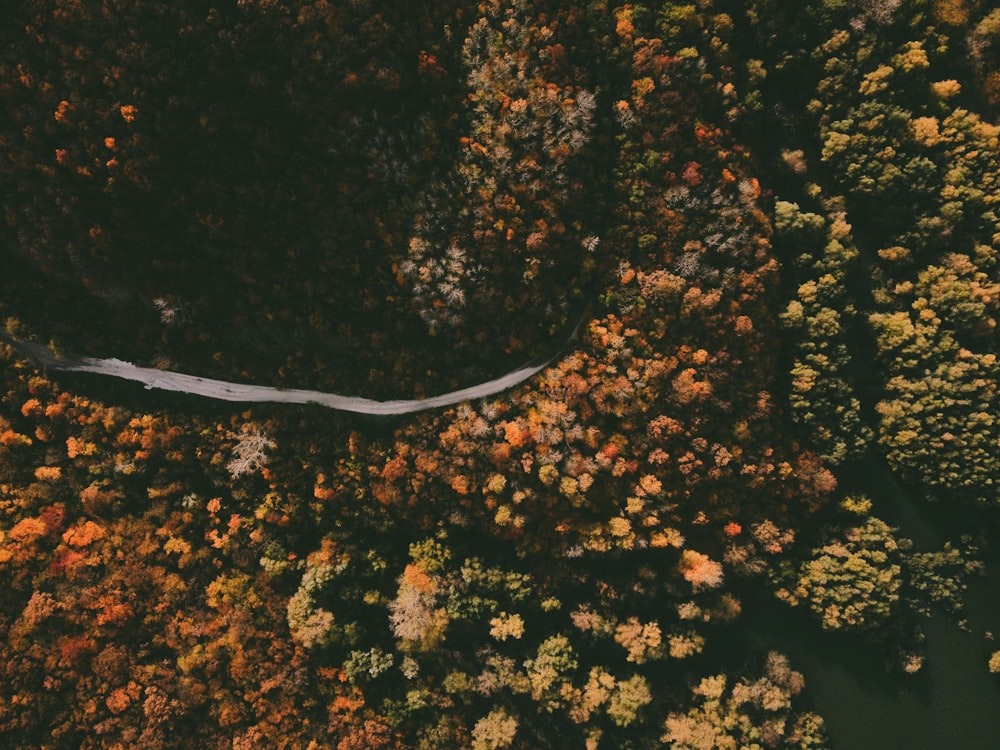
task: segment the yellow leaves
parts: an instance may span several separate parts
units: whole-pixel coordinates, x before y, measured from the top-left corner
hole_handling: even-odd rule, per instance
[[[899,246],[893,246],[891,247],[879,249],[877,252],[880,258],[887,261],[894,262],[907,262],[911,257],[909,249]]]
[[[696,400],[700,400],[708,397],[712,391],[711,384],[706,380],[700,380],[696,379],[697,371],[693,368],[686,368],[673,380],[673,387],[678,401],[682,404],[686,404]]]
[[[616,34],[626,40],[630,40],[634,32],[632,5],[626,5],[615,10],[616,30]]]
[[[559,490],[562,495],[569,498],[574,498],[579,496],[579,485],[578,480],[572,477],[566,476],[561,478],[559,486]]]
[[[627,661],[638,664],[643,664],[650,658],[657,658],[662,642],[662,633],[659,625],[655,622],[641,623],[636,617],[630,617],[628,621],[617,626],[613,639],[628,652]]]
[[[929,68],[930,65],[926,51],[922,48],[922,42],[908,42],[906,51],[894,57],[892,61],[895,66],[907,72]]]
[[[859,92],[865,96],[870,96],[888,88],[888,80],[893,74],[893,68],[887,65],[880,65],[879,67],[865,75],[863,80],[859,87]]]
[[[559,476],[558,470],[551,464],[546,464],[539,467],[538,475],[541,482],[547,486],[551,486]]]
[[[192,548],[191,544],[185,540],[171,535],[164,544],[164,551],[170,554],[183,555],[191,553]]]
[[[937,145],[941,140],[941,136],[939,128],[939,121],[934,117],[919,117],[914,119],[910,123],[910,127],[916,141],[921,144],[927,147],[931,147]]]
[[[931,88],[934,95],[940,99],[945,100],[952,98],[958,95],[961,90],[961,86],[959,82],[953,79],[938,81],[931,84]]]
[[[511,506],[505,504],[500,506],[497,510],[494,517],[494,522],[499,526],[503,526],[510,522],[512,515],[512,511]]]
[[[673,547],[679,549],[685,544],[685,538],[677,529],[671,528],[667,528],[662,531],[654,533],[650,539],[650,546],[657,548]]]
[[[990,657],[988,663],[988,667],[990,672],[995,674],[1000,672],[1000,651],[995,651]]]
[[[524,633],[524,623],[522,617],[518,614],[509,614],[505,612],[501,612],[499,616],[495,617],[490,620],[490,636],[498,640],[504,641],[508,638],[520,639]]]
[[[817,300],[818,286],[815,281],[810,280],[800,285],[797,291],[797,295],[800,300],[805,303],[812,303]]]
[[[807,393],[812,390],[816,383],[819,373],[814,369],[803,363],[796,362],[796,364],[791,371],[792,376],[791,389],[796,393]]]
[[[74,458],[80,456],[89,456],[94,455],[97,451],[97,446],[93,443],[84,441],[74,436],[72,436],[66,439],[67,452],[68,458]]]
[[[598,708],[609,700],[618,681],[611,674],[598,667],[592,667],[588,679],[577,699],[570,701],[570,717],[575,723],[583,724],[589,721],[591,716]],[[597,747],[596,741],[592,744],[588,741],[587,747]]]
[[[645,502],[641,497],[632,496],[627,498],[626,507],[626,512],[630,514],[636,514],[641,513],[645,506]]]
[[[656,496],[660,494],[663,488],[660,480],[652,474],[644,474],[639,481],[639,487],[644,494]]]
[[[969,15],[969,9],[964,0],[935,0],[933,7],[933,13],[935,20],[942,24],[950,26],[962,26],[967,23]]]
[[[505,488],[507,481],[503,475],[496,473],[488,477],[485,487],[486,490],[492,493],[499,494]]]
[[[671,635],[668,642],[668,652],[671,657],[677,659],[683,659],[701,652],[704,646],[705,641],[703,637],[693,632],[687,633]]]
[[[634,95],[638,100],[650,93],[655,89],[655,84],[652,78],[647,77],[632,81],[632,90]]]
[[[619,516],[611,518],[608,524],[609,532],[615,537],[621,538],[629,536],[632,532],[631,522],[623,517]]]

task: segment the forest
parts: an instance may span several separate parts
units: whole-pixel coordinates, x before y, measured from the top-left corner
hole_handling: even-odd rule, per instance
[[[304,749],[867,750],[840,740],[793,657],[745,633],[760,601],[802,627],[879,656],[879,668],[906,685],[926,672],[931,617],[968,629],[967,593],[996,573],[1000,520],[1000,12],[986,0],[700,0],[696,2],[300,0],[21,0],[0,23],[0,558],[0,746],[14,750]],[[216,379],[377,399],[420,399],[489,380],[556,351],[553,361],[528,381],[500,394],[410,415],[370,417],[309,405],[232,403],[143,389],[95,375],[51,371],[24,355],[19,342],[41,343],[58,355],[103,357]],[[887,476],[944,522],[933,544],[904,528],[870,476]],[[977,633],[975,671],[1000,690],[1000,645]],[[1000,635],[1000,607],[987,623]]]

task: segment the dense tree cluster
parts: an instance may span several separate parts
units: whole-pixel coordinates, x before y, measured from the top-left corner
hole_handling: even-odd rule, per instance
[[[775,207],[775,226],[779,243],[786,254],[795,258],[795,271],[787,281],[801,281],[781,317],[793,348],[789,400],[792,417],[801,427],[805,436],[831,465],[863,455],[872,437],[872,432],[865,422],[857,392],[848,342],[851,324],[856,324],[856,311],[847,292],[847,276],[859,254],[853,243],[850,226],[844,220],[844,210],[835,211],[828,218],[801,210],[797,204],[777,200]]]
[[[878,355],[876,403],[879,446],[895,470],[935,492],[995,501],[998,434],[992,415],[996,411],[995,322],[999,217],[996,211],[1000,132],[990,118],[995,112],[994,72],[985,61],[995,33],[996,13],[976,2],[918,2],[914,3],[809,3],[795,22],[774,12],[773,3],[755,3],[749,11],[751,47],[764,56],[755,69],[763,102],[750,117],[759,123],[775,121],[762,114],[768,104],[803,148],[785,149],[786,185],[828,215],[833,204],[841,225],[861,227],[860,260],[850,238],[834,237],[845,249],[813,269],[811,280],[826,311],[810,309],[801,299],[802,286],[790,303],[788,323],[804,333],[807,350],[832,336],[819,369],[797,350],[792,368],[792,405],[802,421],[840,414],[841,423],[817,427],[830,456],[861,449],[863,439],[851,446],[845,435],[860,439],[866,431],[857,427],[857,409],[849,388],[850,354],[843,347],[844,328],[872,340]],[[778,201],[775,217],[792,231],[787,256],[801,266],[802,241],[816,257],[824,243],[817,217]],[[845,279],[827,264],[847,270],[844,263],[862,264]],[[784,94],[794,75],[798,95]],[[824,429],[843,429],[844,436],[825,436]],[[771,66],[775,82],[762,81]],[[855,357],[865,352],[855,344]]]
[[[583,313],[579,337],[533,379],[505,394],[393,420],[362,420],[306,408],[236,408],[106,389],[82,376],[50,377],[0,346],[0,566],[8,587],[0,606],[0,745],[13,748],[623,748],[826,748],[822,719],[797,704],[804,680],[779,653],[750,653],[743,668],[711,663],[714,644],[739,624],[746,587],[765,586],[830,629],[895,639],[932,607],[960,613],[966,579],[980,569],[971,540],[921,550],[876,514],[879,498],[838,492],[838,481],[874,454],[923,491],[995,503],[997,472],[997,184],[1000,17],[977,2],[805,2],[793,15],[775,0],[607,5],[524,0],[418,4],[185,0],[171,4],[24,2],[0,32],[0,137],[5,256],[0,305],[9,335],[238,379],[398,396],[454,387],[536,355]],[[902,668],[920,669],[920,649],[905,643]]]
[[[390,1],[346,6],[308,0],[285,3],[178,3],[153,10],[110,1],[93,7],[54,0],[21,4],[3,30],[3,145],[4,238],[20,274],[5,281],[6,315],[18,316],[36,335],[87,350],[225,377],[385,396],[443,390],[537,355],[578,307],[593,267],[597,235],[583,224],[600,211],[593,159],[576,158],[590,139],[595,101],[576,58],[586,54],[578,13],[541,18],[528,4],[498,4],[473,18],[456,3],[436,4],[417,15]],[[49,289],[58,289],[59,305],[33,305]]]
[[[811,550],[802,561],[786,560],[770,574],[778,586],[776,596],[794,606],[805,602],[827,630],[875,630],[897,620],[905,606],[914,611],[927,612],[935,605],[957,614],[963,608],[962,592],[970,575],[982,569],[973,549],[958,550],[948,545],[938,551],[914,552],[912,541],[898,535],[898,530],[871,514],[871,501],[864,497],[847,496],[839,507],[850,523],[841,520],[829,530],[822,546]]]
[[[772,651],[767,655],[763,675],[755,679],[743,678],[731,685],[724,673],[704,678],[691,690],[695,705],[685,714],[673,713],[666,721],[666,732],[661,741],[678,750],[703,750],[719,748],[748,747],[822,748],[826,746],[821,718],[810,712],[795,713],[791,712],[792,700],[802,689],[804,682],[801,674],[791,670],[786,658]]]

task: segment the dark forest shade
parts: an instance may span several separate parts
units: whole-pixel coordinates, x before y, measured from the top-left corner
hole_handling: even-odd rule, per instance
[[[881,704],[902,722],[923,698],[932,706],[911,724],[931,731],[961,682],[995,703],[989,665],[1000,623],[971,576],[996,563],[997,404],[999,12],[976,0],[840,1],[671,4],[510,2],[25,1],[0,26],[0,309],[8,335],[83,356],[114,357],[218,379],[388,399],[415,398],[477,383],[539,357],[585,312],[580,339],[528,382],[493,396],[390,421],[290,404],[248,407],[162,396],[35,368],[3,344],[0,417],[0,746],[14,748],[624,748],[882,748],[911,734],[859,733],[850,723],[852,699]],[[961,737],[970,750],[994,737],[987,728]],[[932,534],[914,516],[935,516]]]

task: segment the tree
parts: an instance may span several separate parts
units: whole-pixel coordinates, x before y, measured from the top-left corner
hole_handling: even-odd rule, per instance
[[[704,678],[690,690],[692,706],[686,713],[672,712],[667,719],[661,741],[678,750],[721,750],[738,747],[793,748],[800,750],[826,748],[823,720],[815,713],[792,711],[793,699],[803,690],[804,682],[801,674],[791,670],[787,658],[775,651],[767,655],[762,675],[756,678],[745,676],[734,681],[723,673]]]

